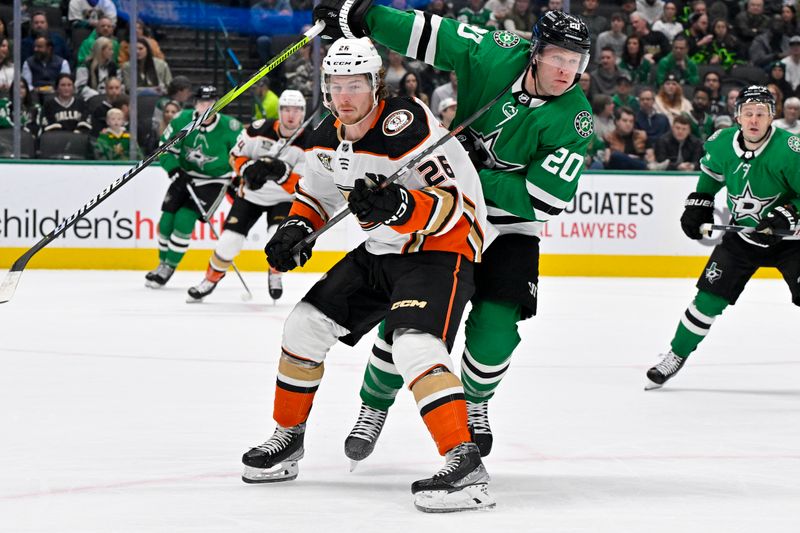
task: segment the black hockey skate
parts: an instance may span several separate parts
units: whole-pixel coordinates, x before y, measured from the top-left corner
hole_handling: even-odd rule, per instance
[[[268,285],[269,295],[273,300],[277,300],[281,297],[283,293],[282,278],[282,273],[276,270],[270,269],[268,275]]]
[[[243,455],[242,460],[245,467],[241,480],[247,483],[263,483],[289,481],[296,478],[299,471],[297,463],[304,455],[304,436],[305,424],[300,424],[290,428],[277,426],[272,436],[264,443],[251,449]]]
[[[351,461],[350,469],[351,473],[356,467],[358,463],[366,458],[373,452],[375,445],[384,425],[388,411],[384,411],[373,408],[362,403],[360,409],[357,421],[353,428],[346,439],[344,444],[345,454]]]
[[[412,484],[412,491],[415,507],[421,511],[435,513],[453,512],[469,510],[487,509],[495,506],[495,502],[488,491],[489,476],[481,461],[479,449],[475,443],[470,442],[460,444],[446,453],[446,465],[430,478],[417,481]]]
[[[163,287],[169,280],[175,272],[175,268],[167,264],[162,262],[157,268],[147,273],[145,277],[146,281],[145,285],[146,287],[155,289]]]
[[[660,388],[679,371],[686,362],[686,358],[680,357],[669,351],[658,364],[648,370],[647,375],[648,382],[645,386],[645,390],[650,390]]]
[[[204,298],[212,293],[216,287],[218,282],[214,282],[205,278],[199,284],[188,289],[189,298],[187,298],[187,302],[192,303],[197,302],[201,302]]]
[[[473,403],[467,400],[468,425],[473,442],[479,447],[481,457],[488,456],[491,450],[493,442],[493,437],[489,423],[488,416],[488,401],[477,403]]]

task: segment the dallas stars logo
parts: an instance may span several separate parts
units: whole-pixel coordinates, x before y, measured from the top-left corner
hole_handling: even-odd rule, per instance
[[[574,126],[577,132],[581,137],[586,138],[592,135],[594,128],[593,117],[588,111],[582,111],[577,114],[574,120]]]
[[[194,163],[200,170],[204,170],[206,164],[216,161],[219,158],[215,156],[209,156],[205,154],[204,149],[208,149],[208,143],[204,135],[198,134],[195,141],[195,146],[190,149],[186,155],[187,162]]]
[[[717,280],[721,278],[723,274],[723,271],[717,267],[717,262],[712,262],[705,271],[705,276],[709,284],[713,284]]]
[[[520,37],[515,34],[511,33],[507,31],[498,31],[493,33],[493,38],[497,45],[503,48],[511,48],[517,45],[520,41]]]
[[[751,190],[750,183],[746,182],[744,189],[740,195],[734,195],[730,194],[729,198],[732,205],[732,211],[735,219],[739,221],[748,217],[757,223],[761,221],[761,212],[779,197],[779,195],[763,198],[754,195]]]
[[[496,130],[486,136],[470,128],[470,130],[474,135],[478,142],[479,146],[484,148],[491,159],[487,167],[497,170],[508,171],[514,171],[524,169],[524,165],[513,163],[500,159],[495,152],[494,146],[503,129],[501,128]]]

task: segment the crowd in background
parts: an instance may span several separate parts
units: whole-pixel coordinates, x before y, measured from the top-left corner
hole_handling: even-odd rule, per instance
[[[698,169],[703,143],[716,129],[733,126],[733,103],[741,88],[754,83],[765,84],[779,102],[775,126],[800,134],[800,33],[796,3],[777,0],[696,0],[690,1],[636,0],[604,1],[586,0],[571,2],[570,10],[586,21],[594,47],[590,66],[578,82],[593,107],[596,134],[585,163],[588,169],[653,171]],[[83,132],[91,138],[96,159],[128,159],[126,150],[106,147],[127,137],[131,51],[127,40],[128,28],[120,28],[113,0],[28,0],[25,34],[21,46],[22,119],[25,130],[36,138],[52,130]],[[153,34],[140,21],[137,25],[138,96],[158,97],[151,122],[137,129],[142,152],[151,151],[171,118],[191,102],[192,84],[184,77],[172,77],[168,61]],[[506,30],[528,39],[534,22],[546,10],[563,8],[562,0],[432,0],[423,10],[489,30]],[[458,82],[454,75],[383,49],[387,85],[392,93],[418,97],[448,124],[454,116]],[[283,88],[298,89],[311,101],[314,75],[309,46],[292,55],[276,72],[254,87],[252,115],[242,119],[277,118],[277,96]],[[14,77],[8,21],[0,19],[0,128],[12,127],[12,107],[9,94]],[[255,0],[233,4],[248,6],[256,20],[311,8],[309,0]],[[264,60],[270,58],[272,36],[253,36],[255,52]],[[62,8],[64,28],[51,28],[44,8]],[[392,0],[391,5],[402,10],[408,8],[405,0]]]

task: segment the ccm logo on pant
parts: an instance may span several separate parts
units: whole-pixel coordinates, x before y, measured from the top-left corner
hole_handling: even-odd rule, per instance
[[[427,304],[427,301],[409,300],[403,300],[394,303],[391,308],[391,310],[395,310],[399,308],[408,307],[412,307],[425,308]]]

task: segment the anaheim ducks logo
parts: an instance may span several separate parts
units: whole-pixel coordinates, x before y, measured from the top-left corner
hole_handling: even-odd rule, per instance
[[[330,155],[323,153],[317,153],[317,157],[323,167],[329,171],[333,172],[332,163],[332,158]]]
[[[413,116],[408,110],[400,110],[392,113],[385,119],[382,127],[384,135],[391,136],[395,136],[408,127],[413,121]]]

